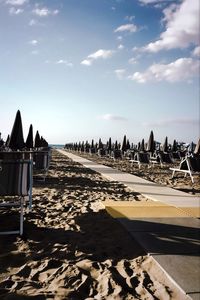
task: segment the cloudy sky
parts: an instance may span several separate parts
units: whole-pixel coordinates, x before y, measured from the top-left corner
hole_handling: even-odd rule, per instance
[[[199,81],[200,59],[199,26],[199,0],[61,0],[41,1],[27,0],[0,0],[0,112],[0,131],[4,140],[11,131],[17,109],[21,111],[25,139],[30,124],[50,143],[63,143],[102,138],[104,142],[110,137],[121,140],[125,134],[134,144],[143,138],[147,140],[152,129],[158,141],[163,142],[166,135],[172,142],[174,138],[186,142],[197,141],[199,134]]]

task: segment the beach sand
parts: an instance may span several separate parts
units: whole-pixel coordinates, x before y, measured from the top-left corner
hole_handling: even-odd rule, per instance
[[[159,267],[151,257],[147,255],[140,245],[129,235],[116,219],[107,214],[101,201],[112,200],[140,201],[144,198],[121,184],[107,180],[91,170],[87,169],[53,150],[52,159],[46,181],[35,183],[33,190],[33,210],[26,215],[24,223],[24,237],[14,236],[0,236],[0,299],[37,299],[104,300],[161,299],[165,300],[170,299],[188,299]],[[6,213],[1,214],[1,222],[9,226],[9,221],[18,222],[18,216],[11,211],[9,217]]]
[[[191,182],[190,176],[184,177],[184,173],[177,172],[175,177],[172,180],[172,171],[168,168],[175,167],[179,167],[179,161],[175,162],[173,166],[170,164],[166,164],[161,167],[160,164],[155,164],[153,168],[149,168],[145,165],[141,165],[141,168],[139,169],[137,164],[135,163],[132,165],[130,161],[126,159],[120,160],[121,159],[115,160],[105,157],[99,157],[97,154],[81,153],[73,151],[72,153],[104,165],[121,170],[121,171],[136,175],[150,181],[163,185],[176,189],[180,190],[193,195],[200,196],[200,182],[198,173],[193,174],[194,179],[194,183]]]

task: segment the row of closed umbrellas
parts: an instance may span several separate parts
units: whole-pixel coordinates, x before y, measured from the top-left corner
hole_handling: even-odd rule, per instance
[[[35,148],[48,147],[48,143],[44,138],[40,136],[39,132],[37,131],[34,140],[33,137],[33,128],[32,124],[30,125],[29,130],[26,141],[24,141],[23,129],[22,122],[21,114],[19,110],[18,110],[16,114],[15,120],[12,129],[11,133],[8,137],[6,141],[4,146],[14,151],[26,149],[31,149]]]

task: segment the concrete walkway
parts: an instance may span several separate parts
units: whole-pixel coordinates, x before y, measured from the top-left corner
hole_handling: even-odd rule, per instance
[[[180,191],[153,183],[141,178],[91,161],[62,150],[57,150],[61,153],[67,156],[73,160],[99,173],[103,176],[110,180],[122,183],[131,189],[143,195],[148,199],[137,203],[129,201],[106,201],[103,203],[108,213],[119,220],[131,234],[157,262],[163,268],[185,293],[195,300],[200,300],[200,268],[199,225],[200,205],[200,198],[188,194]]]

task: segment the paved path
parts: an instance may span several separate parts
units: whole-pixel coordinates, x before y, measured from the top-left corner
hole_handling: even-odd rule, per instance
[[[109,214],[118,219],[133,236],[144,248],[160,265],[180,287],[183,290],[194,300],[200,300],[200,276],[199,219],[196,218],[200,216],[200,198],[188,194],[180,191],[153,183],[139,177],[102,165],[96,163],[60,149],[59,152],[67,156],[77,162],[99,173],[108,179],[123,183],[131,189],[145,196],[148,200],[142,201],[137,203],[128,201],[105,201],[104,205]]]

